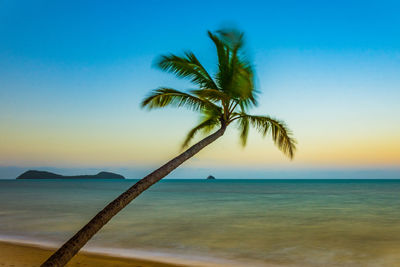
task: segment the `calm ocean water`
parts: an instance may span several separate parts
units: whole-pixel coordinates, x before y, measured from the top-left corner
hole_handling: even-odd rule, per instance
[[[252,266],[272,264],[286,266],[400,266],[400,180],[184,180],[164,180],[143,194],[118,215],[88,243],[87,248],[133,256],[157,257],[182,261],[192,260],[198,262],[206,261],[228,265],[238,264]],[[0,238],[59,245],[73,234],[110,201],[135,182],[135,180],[114,181],[110,180],[0,180]]]

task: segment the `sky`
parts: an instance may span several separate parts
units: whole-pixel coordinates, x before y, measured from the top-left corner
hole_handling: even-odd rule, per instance
[[[150,91],[160,86],[167,86],[182,90],[194,87],[187,82],[154,68],[153,63],[157,56],[170,53],[181,54],[185,51],[191,50],[212,73],[216,67],[216,53],[206,31],[228,27],[235,27],[245,32],[247,54],[254,64],[257,76],[257,88],[260,92],[258,106],[251,113],[271,116],[285,121],[298,141],[298,150],[292,162],[274,147],[270,138],[261,138],[255,130],[250,132],[248,146],[241,148],[236,128],[229,129],[223,137],[202,151],[169,177],[176,178],[201,178],[211,173],[224,178],[305,178],[309,177],[342,178],[383,177],[400,178],[400,20],[399,16],[400,4],[396,1],[245,1],[134,1],[36,1],[0,0],[0,178],[13,178],[22,171],[29,169],[55,170],[65,174],[91,172],[104,169],[119,172],[130,178],[139,178],[178,154],[185,135],[199,120],[198,115],[190,111],[170,108],[149,112],[140,108],[140,102]]]

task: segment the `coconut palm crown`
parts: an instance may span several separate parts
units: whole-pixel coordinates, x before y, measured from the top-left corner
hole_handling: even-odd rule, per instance
[[[257,105],[255,85],[253,68],[243,52],[243,34],[235,30],[221,30],[214,34],[209,31],[208,35],[215,45],[218,58],[218,68],[215,75],[211,76],[192,52],[186,52],[183,57],[172,54],[161,56],[156,62],[156,66],[162,70],[175,74],[178,78],[188,78],[199,89],[181,91],[165,87],[161,87],[151,92],[143,101],[141,106],[149,109],[160,108],[168,106],[185,107],[201,113],[201,122],[189,132],[182,146],[187,147],[191,140],[198,132],[207,133],[218,127],[225,128],[232,123],[237,123],[240,133],[241,144],[245,147],[250,126],[254,127],[264,136],[270,134],[277,147],[292,160],[296,147],[296,142],[293,138],[291,132],[283,122],[267,116],[258,116],[246,114],[248,110]]]

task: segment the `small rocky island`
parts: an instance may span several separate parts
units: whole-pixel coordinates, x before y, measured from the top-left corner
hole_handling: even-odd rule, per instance
[[[95,175],[87,175],[67,176],[61,175],[45,171],[30,170],[25,172],[16,178],[17,179],[125,179],[125,177],[121,175],[110,172],[106,172],[102,171]]]
[[[215,180],[216,178],[214,176],[210,175],[205,179],[210,180]]]

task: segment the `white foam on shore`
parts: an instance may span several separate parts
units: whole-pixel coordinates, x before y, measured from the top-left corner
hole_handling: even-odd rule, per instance
[[[225,267],[230,266],[234,267],[245,266],[267,266],[272,267],[278,265],[273,265],[260,262],[239,261],[213,257],[194,255],[187,255],[168,253],[164,252],[134,249],[114,248],[99,247],[93,246],[89,246],[81,251],[86,252],[115,257],[116,257],[156,261],[166,263],[188,266],[209,267]],[[46,249],[54,249],[63,245],[59,242],[31,239],[20,236],[16,236],[0,235],[0,241],[11,243],[18,245],[26,245]]]

